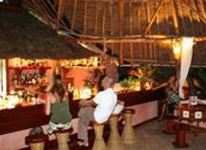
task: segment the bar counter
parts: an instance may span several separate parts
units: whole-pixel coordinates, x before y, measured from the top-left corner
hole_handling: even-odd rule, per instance
[[[37,126],[43,126],[45,132],[49,120],[49,116],[46,116],[44,108],[44,104],[39,104],[33,106],[19,107],[12,109],[1,110],[0,113],[0,147],[4,147],[7,149],[11,149],[11,145],[10,147],[5,143],[7,138],[10,142],[14,141],[12,139],[12,137],[17,135],[22,144],[16,147],[12,147],[12,148],[17,149],[25,147],[24,138],[28,134],[29,130],[30,129]],[[158,116],[158,100],[161,100],[165,98],[164,89],[165,88],[161,88],[156,90],[138,91],[128,92],[123,92],[118,94],[118,99],[123,100],[125,103],[125,107],[132,108],[136,109],[136,111],[133,122],[133,126],[143,122],[153,119]],[[76,129],[77,114],[79,108],[78,106],[79,100],[69,100],[71,113],[72,113],[74,120],[73,124],[75,129],[74,128],[74,133],[78,132],[77,131]]]
[[[20,107],[18,107],[13,109],[9,109],[1,110],[0,113],[0,121],[1,119],[0,126],[0,135],[12,132],[30,128],[37,126],[40,126],[48,123],[49,119],[49,117],[45,115],[44,106],[44,104],[39,104],[39,105]]]

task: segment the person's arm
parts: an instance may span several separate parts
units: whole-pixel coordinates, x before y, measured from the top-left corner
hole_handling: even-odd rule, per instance
[[[169,86],[168,82],[164,82],[166,83],[163,83],[159,85],[156,87],[152,88],[152,90],[155,90],[165,87],[165,88]]]
[[[118,100],[117,99],[117,104],[114,109],[113,112],[113,114],[120,114],[121,112],[124,108],[124,101]]]
[[[50,115],[51,111],[51,106],[50,95],[48,93],[46,96],[46,108],[45,109],[46,115]]]
[[[125,106],[124,105],[125,102],[121,100],[117,100],[117,104]]]
[[[93,99],[87,100],[84,99],[79,102],[79,106],[82,107],[95,106],[95,101],[94,103]]]

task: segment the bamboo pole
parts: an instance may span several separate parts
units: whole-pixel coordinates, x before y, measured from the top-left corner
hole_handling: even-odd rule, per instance
[[[51,18],[50,17],[47,13],[46,14],[44,10],[41,9],[43,8],[39,7],[42,5],[38,4],[40,2],[33,0],[31,0],[31,2],[36,10],[40,13],[44,20],[49,24],[51,25],[49,26],[53,26],[53,25],[50,21]]]
[[[118,9],[119,19],[119,23],[120,27],[119,25],[120,29],[120,35],[123,36],[124,34],[124,1],[122,0],[118,0]]]
[[[130,27],[130,34],[134,33],[133,32],[133,22],[132,9],[132,2],[130,2],[129,5],[129,11],[130,9],[129,13],[130,19],[129,17]],[[130,43],[130,59],[133,60],[133,54],[134,56],[133,47],[133,43]],[[131,64],[133,64],[133,61],[131,61]]]
[[[98,29],[97,31],[98,27],[98,13],[99,7],[99,3],[96,3],[96,5],[95,9],[96,7],[95,12],[95,32],[94,30],[95,34],[97,34]]]
[[[109,11],[110,13],[109,12],[111,20],[110,21],[111,32],[111,36],[113,36],[114,32],[112,31],[114,30],[113,27],[114,29],[113,23],[114,25],[113,19],[114,15],[113,17],[113,5],[114,5],[113,1],[110,1]]]
[[[77,6],[77,0],[74,0],[74,8],[72,17],[71,30],[74,30],[75,18],[76,18]]]
[[[124,62],[124,43],[120,42],[120,64],[123,64]]]
[[[83,32],[85,35],[87,28],[87,3],[89,2],[85,1],[84,4],[84,18],[83,25],[84,23],[83,28]]]
[[[154,20],[158,14],[163,4],[164,0],[162,0],[159,4],[159,5],[156,10],[154,14],[151,19],[151,20],[148,25],[143,35],[143,37],[146,33],[147,34],[151,27],[154,21]]]
[[[53,2],[53,3],[49,0],[45,0],[47,1],[43,1],[42,4],[42,6],[43,4],[45,9],[44,10],[49,16],[50,14],[50,20],[54,21],[52,22],[56,24],[56,22],[55,17],[56,19],[58,14],[57,13],[57,5],[58,7],[57,3],[58,5],[57,1]],[[60,25],[62,28],[62,24],[64,29],[66,25],[67,28],[67,24],[65,24],[65,23],[62,18],[60,21],[59,27]],[[67,1],[65,1],[62,7],[66,6],[65,5],[65,2]],[[62,16],[64,12],[63,10],[62,14]],[[49,8],[48,6],[49,4]]]
[[[154,57],[152,58],[157,59],[158,59],[159,53],[160,55],[159,46],[158,48],[159,44],[155,42],[153,42],[153,47],[154,45],[153,49]],[[159,23],[159,18],[157,15],[156,22],[158,25]],[[156,29],[159,34],[160,29],[159,25]],[[165,3],[162,7],[162,9],[165,9]],[[167,15],[167,13],[164,14]],[[168,9],[168,8],[167,7],[167,9]],[[165,22],[166,22],[166,21],[165,20]]]
[[[52,1],[47,0],[39,2],[39,5],[41,5],[41,7],[45,14],[46,12],[47,14],[48,15],[50,20],[55,24],[56,22],[55,18],[56,20],[57,17],[57,8],[55,8],[56,6],[55,5],[50,2]]]
[[[169,42],[177,36],[170,36],[172,37],[158,38],[140,38],[142,37],[138,38],[124,38],[126,37],[118,38],[108,38],[104,37],[100,38],[86,38],[82,37],[78,39],[78,41],[92,43],[103,43],[105,41],[108,43],[121,43],[119,42],[126,43],[130,43],[128,42],[135,43],[142,43],[157,42],[162,42],[167,43]],[[205,36],[204,38],[199,37],[197,41],[201,42],[201,38],[203,40],[205,40]],[[65,41],[70,41],[70,39],[65,39]]]
[[[102,30],[102,35],[105,35],[105,28],[106,22],[105,24],[106,20],[105,22],[106,18],[105,19],[106,15],[105,6],[105,1],[103,4],[103,17]]]
[[[120,36],[123,36],[124,34],[124,19],[123,21],[124,17],[124,1],[122,0],[118,0],[118,11],[119,17],[120,31]],[[120,64],[123,64],[124,60],[124,43],[120,41]]]
[[[56,25],[55,28],[57,32],[60,28],[60,23],[63,16],[65,3],[65,0],[59,0],[58,10],[56,22]]]
[[[149,49],[146,49],[145,52],[146,53],[145,56],[149,58],[153,57],[152,56],[152,43],[149,43],[148,48]],[[151,15],[149,14],[151,14],[150,9],[150,4],[148,3],[146,3],[147,15],[148,21],[149,23],[151,19]],[[147,50],[150,51],[149,52],[147,56],[147,54]],[[149,34],[151,34],[151,30],[150,29]],[[156,19],[158,16],[157,14],[157,16]],[[157,18],[156,20],[158,20]]]
[[[171,4],[172,2],[172,12],[174,24],[176,34],[179,35],[180,34],[179,27],[178,19],[176,18],[178,18],[177,15],[177,11],[175,5],[175,0],[172,0]]]

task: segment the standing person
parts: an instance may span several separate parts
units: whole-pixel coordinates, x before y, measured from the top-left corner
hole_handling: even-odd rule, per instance
[[[71,128],[71,124],[72,116],[70,112],[69,106],[68,97],[65,91],[65,89],[63,84],[58,77],[54,77],[54,81],[52,86],[50,90],[47,94],[46,105],[46,114],[49,115],[50,115],[50,120],[49,124],[48,133],[51,134],[56,130],[60,129],[67,129]]]
[[[118,70],[119,64],[119,62],[116,57],[113,57],[109,55],[104,55],[103,58],[101,65],[105,67],[105,76],[107,76],[113,79],[115,83],[118,82],[119,78]]]
[[[175,76],[171,76],[168,81],[168,93],[167,91],[168,96],[167,101],[168,99],[168,113],[169,115],[173,115],[174,113],[175,108],[179,103],[180,99],[179,94],[179,83],[176,77]]]
[[[117,103],[117,97],[116,93],[112,90],[112,85],[114,84],[114,80],[111,78],[106,76],[102,81],[102,85],[104,89],[103,91],[98,92],[96,96],[93,99],[89,100],[81,100],[79,104],[81,108],[78,114],[79,118],[78,131],[78,139],[82,140],[78,142],[79,145],[88,147],[89,146],[88,139],[88,129],[87,129],[91,121],[94,121],[98,123],[102,123],[107,121],[115,108],[115,107]]]

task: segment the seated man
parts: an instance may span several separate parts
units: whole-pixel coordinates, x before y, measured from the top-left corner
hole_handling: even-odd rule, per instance
[[[112,86],[114,82],[114,80],[113,79],[109,77],[105,77],[102,81],[102,85],[104,89],[104,90],[99,92],[93,99],[89,100],[81,100],[79,104],[81,108],[78,114],[79,118],[78,131],[78,139],[83,140],[78,142],[79,145],[88,147],[89,146],[88,139],[88,130],[87,128],[92,120],[98,123],[103,123],[107,121],[113,112],[116,106],[117,102],[117,97],[116,93],[112,90]]]

